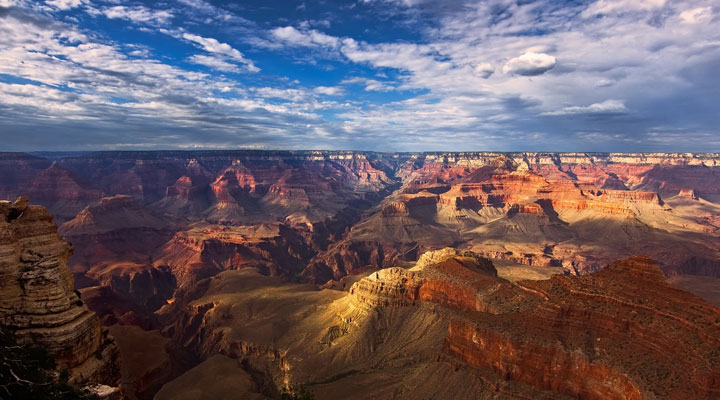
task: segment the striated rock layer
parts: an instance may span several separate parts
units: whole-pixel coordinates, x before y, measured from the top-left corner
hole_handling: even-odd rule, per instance
[[[51,214],[41,206],[28,205],[28,198],[20,198],[14,203],[0,202],[0,322],[14,331],[20,340],[33,342],[47,349],[57,360],[59,369],[69,369],[71,382],[86,384],[100,383],[114,386],[118,384],[117,351],[114,340],[102,326],[98,317],[82,302],[73,288],[73,277],[66,263],[72,252],[72,247],[59,236]]]
[[[85,292],[94,294],[89,302],[94,311],[101,315],[105,324],[151,318],[147,315],[164,304],[176,287],[175,278],[168,268],[152,267],[152,256],[156,249],[172,237],[174,230],[172,222],[149,211],[130,196],[119,195],[105,198],[86,207],[73,219],[60,226],[59,231],[64,238],[73,244],[75,251],[68,263],[76,278],[76,289],[94,288]],[[132,312],[128,313],[122,303],[131,303]],[[110,310],[101,303],[113,305]]]
[[[227,270],[255,267],[265,274],[321,284],[381,268],[412,264],[423,252],[448,246],[468,249],[500,262],[534,268],[561,268],[575,275],[595,272],[614,260],[640,254],[655,259],[667,276],[684,275],[720,276],[720,155],[676,153],[513,153],[475,152],[387,153],[342,151],[146,151],[57,154],[51,160],[19,153],[0,153],[0,198],[9,199],[26,192],[56,215],[62,233],[77,249],[69,262],[79,289],[92,288],[93,304],[114,303],[124,310],[109,310],[105,323],[152,319],[149,314],[171,300],[175,289]]]
[[[720,310],[695,296],[667,285],[662,271],[648,258],[636,257],[614,262],[598,273],[581,276],[553,276],[550,280],[509,282],[497,277],[493,263],[466,250],[445,249],[424,254],[411,269],[395,267],[369,273],[345,291],[315,288],[309,285],[286,284],[251,270],[226,271],[178,294],[176,302],[162,312],[173,323],[167,331],[176,343],[193,351],[203,360],[219,353],[239,360],[238,364],[256,377],[247,395],[258,392],[270,398],[287,384],[305,384],[318,399],[359,398],[601,399],[717,399],[720,393]],[[187,381],[178,380],[170,385],[175,392],[192,389]]]
[[[399,263],[414,261],[422,251],[450,246],[467,248],[492,258],[535,267],[561,267],[574,274],[594,272],[615,259],[637,255],[649,256],[657,260],[667,275],[688,274],[720,276],[720,250],[716,218],[720,215],[717,155],[653,154],[535,153],[468,153],[417,153],[397,166],[396,175],[403,178],[403,186],[386,198],[326,251],[317,254],[302,274],[306,279],[320,283],[362,271],[368,267],[383,268]]]

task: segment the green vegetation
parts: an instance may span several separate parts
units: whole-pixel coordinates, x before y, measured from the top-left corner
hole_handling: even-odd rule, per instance
[[[31,400],[42,399],[65,400],[88,400],[97,399],[96,396],[86,391],[82,391],[68,384],[68,376],[67,371],[57,372],[55,359],[49,355],[45,349],[32,345],[26,345],[18,344],[13,333],[4,327],[0,325],[0,400]]]

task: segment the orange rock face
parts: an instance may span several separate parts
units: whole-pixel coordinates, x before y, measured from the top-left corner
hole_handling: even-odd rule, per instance
[[[720,358],[715,350],[720,342],[720,310],[685,292],[670,287],[659,268],[648,258],[634,258],[613,263],[601,272],[581,277],[555,277],[547,281],[525,281],[513,286],[467,268],[478,262],[468,262],[456,255],[416,271],[382,270],[357,283],[350,292],[360,301],[375,307],[409,306],[418,300],[432,302],[453,309],[480,312],[473,314],[459,314],[450,321],[444,352],[474,367],[491,371],[503,379],[525,383],[547,391],[591,399],[642,399],[651,396],[672,399],[692,398],[713,399],[720,393]]]
[[[548,391],[575,396],[579,398],[597,400],[643,400],[642,392],[633,381],[622,373],[602,364],[594,364],[587,358],[577,353],[568,353],[556,347],[514,340],[507,337],[494,330],[481,328],[462,320],[453,320],[449,327],[446,351],[464,362],[478,368],[491,370],[509,380],[527,383]]]
[[[29,205],[27,198],[22,198],[14,203],[0,202],[0,322],[14,331],[20,340],[35,343],[47,349],[56,359],[60,369],[69,369],[72,381],[78,383],[102,383],[116,386],[118,382],[117,351],[114,341],[102,327],[99,319],[80,299],[73,289],[73,279],[66,263],[72,251],[72,247],[59,236],[51,214],[42,207]]]
[[[626,155],[570,153],[559,154],[519,153],[447,153],[416,156],[413,161],[399,165],[397,175],[403,176],[404,186],[384,201],[377,212],[368,216],[351,230],[344,240],[316,258],[311,264],[314,271],[331,270],[335,279],[340,277],[344,268],[337,260],[361,259],[354,249],[370,252],[372,247],[382,243],[382,263],[375,263],[376,267],[389,266],[396,262],[414,261],[402,255],[418,256],[407,249],[426,250],[458,245],[495,258],[532,266],[561,266],[576,274],[598,270],[614,259],[639,254],[655,257],[669,275],[691,270],[712,275],[719,274],[720,251],[713,218],[718,214],[717,201],[718,183],[708,173],[718,168],[717,158],[711,154],[705,157],[667,154]],[[681,199],[703,199],[700,190],[704,191],[706,203],[694,205],[708,210],[703,218],[690,217],[698,212]],[[662,175],[665,183],[653,184],[650,177]]]
[[[133,197],[120,195],[106,198],[83,209],[77,216],[60,227],[59,232],[77,248],[68,263],[76,278],[76,288],[81,289],[100,285],[106,290],[96,290],[92,292],[100,295],[108,303],[115,305],[118,310],[125,310],[125,303],[133,303],[135,312],[151,313],[164,304],[167,299],[171,298],[176,286],[176,280],[169,268],[153,267],[152,256],[159,247],[172,237],[174,226],[168,221],[152,213],[136,201]],[[106,307],[95,310],[102,315],[114,315],[107,323],[115,322],[119,315]],[[97,299],[92,304],[100,303]]]
[[[276,382],[309,382],[307,387],[321,398],[345,397],[362,399],[362,393],[342,391],[352,384],[384,399],[401,392],[403,397],[470,398],[705,399],[716,399],[720,391],[720,324],[720,310],[699,298],[666,284],[662,271],[648,258],[636,257],[614,262],[598,273],[580,276],[553,276],[550,280],[509,282],[497,277],[493,263],[471,252],[449,248],[423,254],[413,268],[394,267],[372,272],[352,285],[349,291],[315,290],[307,285],[283,284],[248,271],[240,275],[228,271],[193,288],[184,289],[168,317],[174,321],[171,331],[175,339],[205,357],[220,353],[236,357]],[[256,293],[272,293],[259,308]],[[289,312],[278,316],[278,310]]]

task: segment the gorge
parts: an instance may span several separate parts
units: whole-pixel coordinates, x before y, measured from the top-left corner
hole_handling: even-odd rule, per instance
[[[436,398],[494,398],[682,399],[685,392],[700,400],[719,397],[720,296],[712,282],[720,282],[720,154],[620,153],[391,153],[332,151],[160,151],[76,153],[0,153],[0,187],[3,245],[3,324],[51,349],[77,382],[96,381],[119,387],[127,399],[173,399],[191,396],[200,376],[217,376],[243,398],[278,398],[283,388],[302,384],[318,398],[413,398],[423,394]],[[33,329],[48,323],[64,341],[50,340]],[[86,341],[61,332],[67,324],[84,327],[73,331]],[[103,354],[87,367],[88,354]],[[38,300],[52,313],[37,312]]]

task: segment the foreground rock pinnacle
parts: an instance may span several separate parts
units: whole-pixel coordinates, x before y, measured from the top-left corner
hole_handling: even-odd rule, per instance
[[[59,236],[52,216],[44,207],[31,205],[26,197],[22,197],[13,203],[0,200],[0,323],[13,330],[21,342],[34,343],[47,349],[57,361],[59,369],[67,369],[70,374],[70,382],[82,385],[102,384],[116,386],[118,381],[117,352],[114,340],[102,326],[98,317],[81,300],[73,288],[74,284],[73,275],[65,264],[72,253],[72,247]]]

